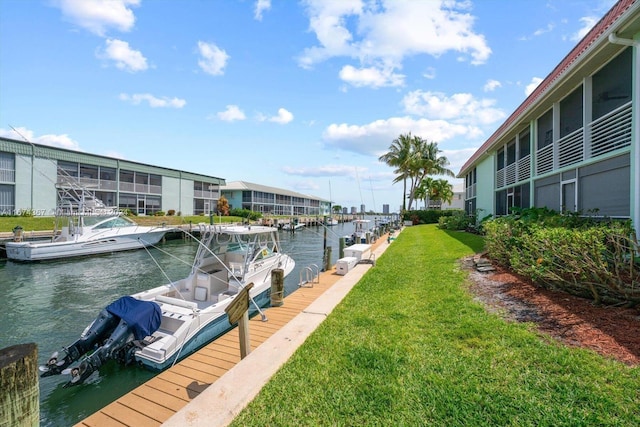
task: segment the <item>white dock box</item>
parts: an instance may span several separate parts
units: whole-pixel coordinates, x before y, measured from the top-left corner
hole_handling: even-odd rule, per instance
[[[354,244],[356,245],[349,246],[344,249],[344,257],[355,257],[359,261],[365,259],[369,259],[371,254],[371,244]]]
[[[345,257],[338,260],[336,264],[336,274],[341,275],[345,275],[353,268],[357,265],[358,259],[355,257]]]

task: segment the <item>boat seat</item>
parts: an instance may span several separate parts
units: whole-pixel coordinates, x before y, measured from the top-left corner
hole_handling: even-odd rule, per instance
[[[208,288],[200,286],[196,286],[194,292],[194,299],[197,301],[205,301],[207,300]]]

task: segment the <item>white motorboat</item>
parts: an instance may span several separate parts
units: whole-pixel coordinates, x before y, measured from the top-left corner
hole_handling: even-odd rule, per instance
[[[211,341],[232,327],[225,310],[236,297],[239,291],[252,282],[250,293],[250,312],[255,313],[268,304],[270,297],[272,273],[275,269],[281,269],[285,278],[293,269],[296,263],[290,256],[280,252],[277,229],[264,226],[233,225],[201,225],[200,243],[189,275],[180,280],[122,298],[116,301],[102,311],[100,315],[84,332],[79,340],[64,349],[66,356],[60,357],[55,352],[47,364],[40,367],[43,376],[69,372],[73,376],[68,385],[80,384],[107,360],[115,359],[125,363],[137,363],[154,370],[162,370]],[[142,319],[130,317],[131,313],[146,313]],[[105,343],[88,356],[82,356],[103,342]],[[73,368],[67,367],[79,359],[81,364]]]
[[[303,223],[297,223],[293,224],[291,223],[287,223],[283,225],[282,230],[288,231],[297,230],[301,229],[301,228],[305,227],[305,224]]]
[[[367,244],[367,235],[371,238],[372,232],[370,229],[370,225],[371,221],[364,219],[356,219],[352,221],[354,225],[354,232],[350,235],[345,236],[346,244],[348,245],[361,244]]]
[[[142,226],[125,216],[116,208],[107,207],[89,191],[80,189],[80,191],[59,191],[59,199],[56,211],[56,225],[53,237],[48,240],[25,241],[20,238],[6,244],[6,255],[9,260],[22,261],[37,261],[100,254],[141,248],[158,243],[173,228],[162,225],[156,226]]]
[[[328,226],[335,226],[339,224],[338,220],[334,218],[328,217],[325,225]]]

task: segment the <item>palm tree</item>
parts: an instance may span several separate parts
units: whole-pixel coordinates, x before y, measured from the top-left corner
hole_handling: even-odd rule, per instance
[[[415,190],[428,175],[444,175],[453,177],[456,175],[448,168],[449,162],[447,158],[438,154],[441,153],[436,142],[429,142],[419,137],[415,137],[413,142],[412,151],[412,159],[410,163],[411,187],[409,193],[410,197],[408,209],[411,209],[412,204],[415,199]]]
[[[398,175],[393,181],[394,184],[403,180],[403,203],[402,207],[403,211],[406,210],[407,180],[409,177],[409,163],[411,159],[412,146],[412,142],[414,138],[410,133],[406,134],[402,134],[397,138],[393,140],[387,153],[379,157],[379,160],[394,168],[394,173]]]
[[[451,203],[453,196],[453,191],[451,183],[444,179],[440,179],[436,180],[433,180],[430,187],[430,192],[429,197],[433,200],[438,200],[441,208],[443,203]]]
[[[393,183],[403,181],[404,186],[403,191],[403,210],[411,210],[413,202],[416,198],[416,191],[425,177],[429,175],[445,175],[453,177],[455,174],[447,168],[449,162],[447,158],[438,154],[442,152],[438,148],[437,143],[427,141],[418,136],[413,136],[409,133],[407,134],[401,134],[398,138],[393,140],[389,148],[389,152],[379,157],[379,160],[384,162],[391,166],[396,168],[394,171],[397,175]],[[409,202],[407,207],[406,201],[407,191],[407,179],[409,182]]]

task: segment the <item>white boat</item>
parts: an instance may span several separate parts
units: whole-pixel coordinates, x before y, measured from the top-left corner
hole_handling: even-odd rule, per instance
[[[108,253],[142,248],[159,242],[173,228],[162,225],[158,226],[142,226],[125,216],[116,208],[108,208],[90,192],[85,190],[78,193],[74,192],[74,196],[70,198],[68,192],[59,192],[60,196],[56,210],[56,225],[53,237],[48,240],[25,241],[20,239],[6,243],[6,255],[9,260],[22,261],[38,261]]]
[[[240,225],[201,225],[200,243],[189,275],[180,280],[122,298],[108,306],[75,343],[64,349],[66,356],[60,357],[55,352],[47,364],[40,367],[43,376],[69,372],[73,376],[68,385],[80,384],[107,360],[116,359],[124,363],[137,363],[154,370],[162,370],[211,341],[231,328],[225,310],[243,288],[252,282],[249,294],[251,298],[250,311],[255,312],[267,305],[270,299],[272,272],[276,269],[282,269],[285,278],[293,269],[296,262],[289,256],[280,252],[277,229],[272,227]],[[146,313],[144,318],[129,319],[128,313]],[[102,342],[106,343],[88,356],[83,356]],[[81,363],[74,368],[67,368],[78,359]]]
[[[325,225],[328,226],[334,226],[339,224],[338,220],[330,217],[329,219],[328,217]]]
[[[367,240],[367,236],[371,237],[372,232],[370,229],[370,225],[371,221],[364,219],[356,219],[351,222],[354,224],[354,232],[350,235],[345,236],[346,244],[348,245],[368,243]]]
[[[306,226],[305,225],[304,223],[298,223],[294,224],[290,223],[287,223],[283,225],[282,230],[290,231],[293,230],[298,230]]]

